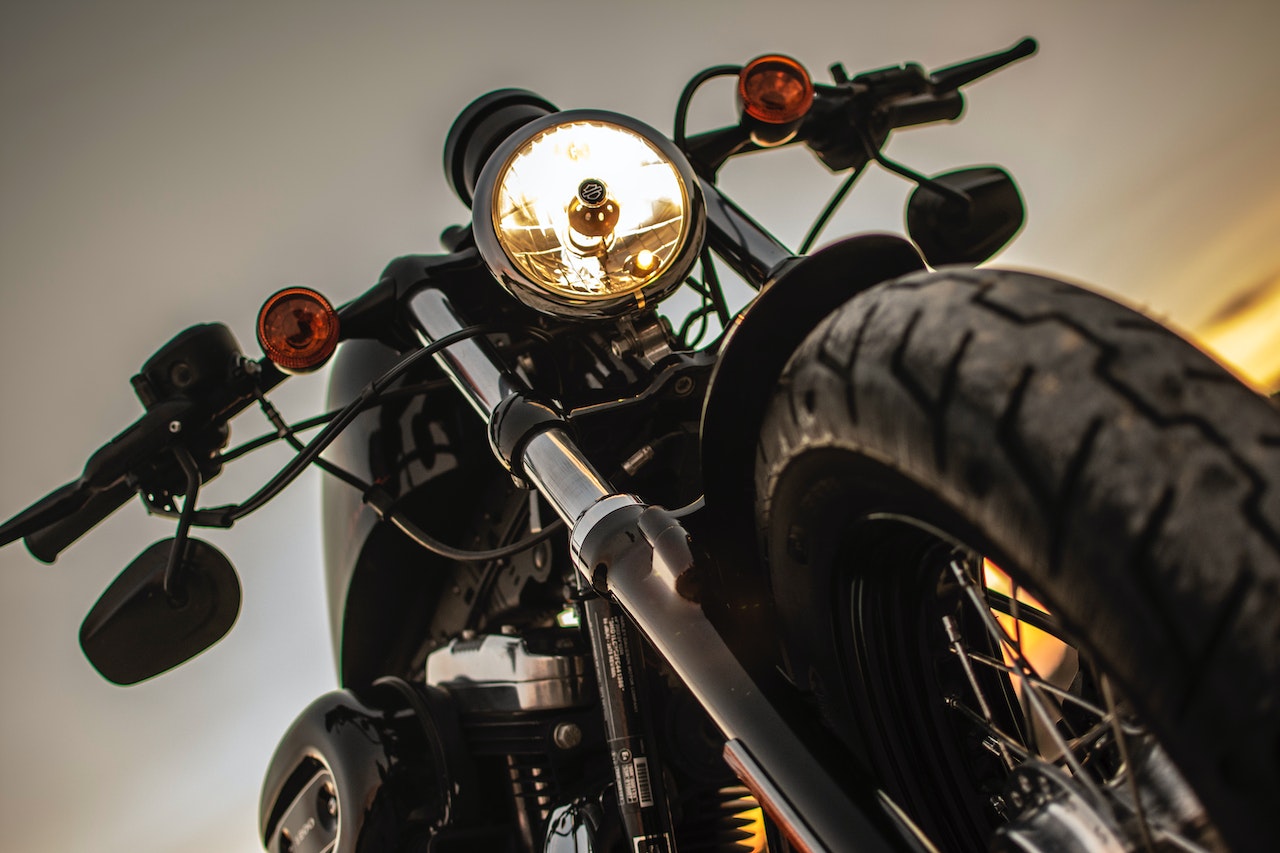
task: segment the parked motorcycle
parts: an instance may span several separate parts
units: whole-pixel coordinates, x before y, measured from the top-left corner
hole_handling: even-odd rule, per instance
[[[1267,401],[1160,324],[1086,290],[1028,273],[979,268],[1021,229],[1023,201],[1006,171],[990,165],[925,176],[881,153],[893,130],[960,118],[963,86],[1036,51],[1030,38],[1005,51],[931,72],[911,63],[815,83],[799,62],[778,54],[698,73],[680,96],[672,138],[620,113],[559,109],[527,90],[497,90],[471,103],[451,126],[444,168],[473,219],[442,234],[445,253],[395,258],[371,289],[336,310],[317,292],[291,287],[268,298],[257,321],[263,359],[249,359],[224,325],[195,325],[162,346],[131,381],[146,413],[91,457],[82,475],[0,526],[0,545],[20,539],[46,563],[137,493],[150,512],[177,519],[175,536],[149,547],[106,591],[82,624],[81,643],[93,666],[118,685],[154,678],[216,643],[236,621],[241,588],[228,559],[191,529],[230,526],[277,496],[310,464],[327,472],[323,526],[331,619],[343,688],[316,699],[284,735],[264,782],[259,821],[264,845],[274,853],[371,850],[1002,850],[1259,850],[1268,848],[1280,777],[1280,417]],[[717,188],[717,171],[734,156],[800,144],[847,179],[794,253]],[[915,183],[902,236],[863,234],[808,251],[860,175],[874,163]],[[201,506],[200,488],[230,462],[279,440],[297,455],[238,504]],[[318,370],[333,354],[329,413],[290,425],[266,397],[286,376]],[[718,76],[737,77],[738,123],[691,135],[684,120],[696,89]],[[229,448],[229,421],[255,405],[276,431]],[[729,311],[718,264],[759,292],[736,316]],[[664,314],[683,292],[695,306],[677,323]]]

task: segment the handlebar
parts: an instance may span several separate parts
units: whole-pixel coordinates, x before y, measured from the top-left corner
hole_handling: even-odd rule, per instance
[[[51,564],[61,551],[125,503],[137,489],[135,479],[139,470],[158,455],[173,446],[195,405],[188,399],[176,399],[156,404],[133,424],[92,455],[80,478],[59,488],[0,526],[0,547],[22,537],[34,557]]]
[[[148,412],[91,457],[80,478],[59,488],[0,526],[0,547],[22,537],[35,558],[52,563],[60,552],[120,507],[139,488],[152,495],[181,495],[184,486],[172,484],[172,449],[182,445],[199,460],[203,479],[215,476],[221,465],[216,452],[226,440],[225,422],[284,377],[272,367],[245,361],[229,331],[218,323],[187,329],[160,349],[134,378],[134,385]],[[1026,38],[1004,51],[965,61],[928,74],[916,63],[878,69],[849,78],[840,65],[831,67],[835,85],[816,85],[814,105],[788,142],[805,143],[834,171],[862,168],[871,158],[884,162],[878,153],[892,129],[959,118],[964,106],[959,88],[1037,51],[1035,39]],[[769,144],[753,142],[751,131],[742,123],[687,139],[685,149],[702,177],[713,182],[716,170],[728,157]],[[401,294],[380,286],[343,309],[343,323],[351,322],[353,335],[384,314],[385,304],[398,302]],[[441,263],[475,262],[474,253],[453,253]]]
[[[135,493],[133,486],[124,479],[109,488],[93,494],[78,510],[58,520],[31,532],[24,537],[24,542],[29,552],[37,559],[45,563],[53,563],[61,551],[70,545],[126,503]],[[69,484],[62,489],[73,487],[79,484]]]
[[[958,119],[965,108],[960,88],[1013,62],[1035,53],[1039,46],[1033,38],[1025,38],[1006,50],[969,60],[928,73],[919,64],[911,63],[872,70],[850,77],[840,63],[831,66],[833,84],[814,84],[814,104],[791,135],[777,145],[806,144],[833,172],[860,168],[872,159],[894,129]],[[745,119],[738,125],[701,133],[686,139],[684,149],[699,174],[711,180],[723,163],[731,157],[774,145],[758,142]]]

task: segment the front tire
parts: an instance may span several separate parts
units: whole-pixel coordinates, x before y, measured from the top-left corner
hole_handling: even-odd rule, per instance
[[[1009,845],[1034,808],[1010,803],[1017,778],[1035,772],[1111,800],[1099,809],[1139,847],[1165,818],[1142,776],[1138,754],[1167,753],[1207,811],[1211,826],[1190,812],[1171,818],[1176,833],[1209,848],[1263,849],[1272,837],[1271,815],[1280,802],[1280,418],[1269,403],[1167,329],[1100,296],[1042,277],[1002,270],[914,274],[857,295],[816,329],[794,355],[773,398],[761,434],[757,467],[757,519],[783,636],[785,667],[827,723],[944,850]],[[1016,591],[1002,606],[1038,619],[1081,660],[1053,729],[1106,729],[1074,766],[1059,754],[1054,765],[1053,731],[1029,720],[1026,687],[997,666],[1007,651],[983,610],[991,608],[984,565],[996,564],[1041,602],[1048,614],[1020,602]],[[1077,703],[1104,708],[1124,724],[1080,720]],[[990,734],[1021,733],[1023,753]],[[958,658],[987,660],[980,674],[967,673]],[[971,588],[979,588],[989,607],[974,607]]]

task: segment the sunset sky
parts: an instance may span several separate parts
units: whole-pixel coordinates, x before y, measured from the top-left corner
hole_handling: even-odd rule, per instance
[[[996,162],[1017,178],[1029,210],[1025,231],[994,263],[1040,270],[1102,289],[1204,338],[1262,388],[1280,384],[1280,64],[1275,60],[1280,8],[1273,0],[1208,4],[1189,0],[1085,0],[1052,4],[1010,0],[782,3],[672,0],[621,3],[375,2],[54,2],[6,2],[0,10],[0,261],[0,516],[7,517],[79,473],[87,455],[139,415],[128,379],[161,343],[191,324],[221,319],[251,352],[254,315],[265,297],[286,284],[309,283],[341,302],[363,291],[396,254],[437,251],[439,231],[469,215],[445,185],[440,157],[449,123],[472,98],[504,85],[532,89],[564,108],[595,107],[629,113],[667,132],[683,82],[704,67],[781,51],[800,59],[820,81],[837,60],[853,72],[914,60],[933,68],[1008,47],[1027,34],[1040,39],[1041,53],[969,88],[964,121],[897,134],[886,153],[924,172]],[[35,562],[19,544],[0,551],[0,818],[6,851],[205,852],[256,849],[256,807],[262,775],[279,735],[310,700],[336,685],[323,601],[316,476],[307,476],[267,509],[208,539],[229,554],[245,586],[240,621],[224,641],[185,667],[133,689],[109,686],[86,663],[76,642],[80,621],[115,574],[171,527],[130,504],[50,567]],[[840,182],[800,149],[750,157],[725,169],[725,192],[792,246]],[[894,175],[868,173],[825,234],[901,230],[907,185]],[[223,503],[248,494],[282,458],[267,456],[211,484],[207,499]],[[277,404],[293,420],[319,412],[324,402],[322,378],[289,382]],[[693,128],[732,119],[731,87],[711,83],[695,102]],[[235,426],[238,439],[264,431],[257,421]]]

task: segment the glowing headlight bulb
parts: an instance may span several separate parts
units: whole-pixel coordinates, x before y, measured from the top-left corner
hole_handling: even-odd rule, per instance
[[[589,178],[580,183],[575,197],[568,206],[569,224],[572,229],[585,236],[595,238],[605,238],[612,234],[619,222],[620,214],[618,203],[608,196],[608,190],[602,180]]]

